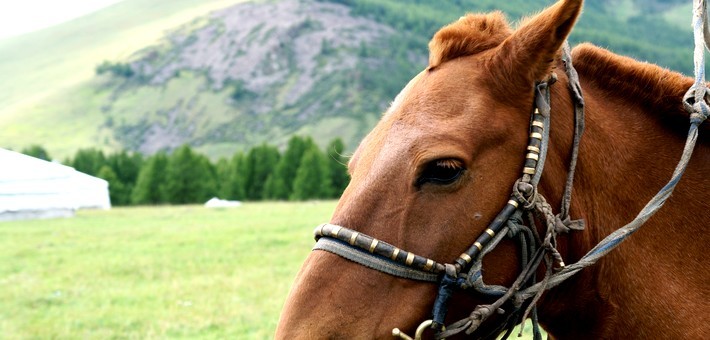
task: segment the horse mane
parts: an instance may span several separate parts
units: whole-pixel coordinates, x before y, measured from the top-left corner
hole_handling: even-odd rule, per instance
[[[683,96],[693,83],[693,79],[653,64],[618,55],[588,43],[582,43],[572,50],[574,64],[581,76],[592,85],[606,92],[610,97],[623,96],[625,101],[639,105],[649,112],[654,112],[663,125],[683,130],[687,128],[689,114],[685,110],[682,103]],[[502,12],[497,11],[485,14],[468,14],[439,30],[429,43],[429,70],[433,69],[447,61],[466,56],[474,55],[501,45],[513,32]],[[710,124],[706,122],[699,128],[710,131]],[[522,26],[530,19],[523,19]]]
[[[685,110],[682,103],[683,96],[693,83],[693,79],[678,73],[647,62],[641,62],[631,58],[615,54],[607,50],[588,43],[584,43],[575,47],[572,52],[574,65],[582,78],[593,86],[605,92],[611,97],[623,96],[625,101],[636,104],[642,107],[648,112],[654,112],[663,123],[680,129],[687,133],[688,119],[689,115]],[[705,122],[703,129],[710,130],[710,126]]]
[[[495,11],[487,14],[468,14],[462,17],[457,21],[444,27],[435,34],[429,44],[430,53],[429,62],[429,67],[434,68],[449,60],[464,56],[473,55],[500,45],[506,38],[512,34],[512,31],[508,25],[503,13],[499,11]]]

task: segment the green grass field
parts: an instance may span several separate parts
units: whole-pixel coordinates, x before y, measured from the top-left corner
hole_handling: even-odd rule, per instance
[[[0,223],[0,339],[90,338],[95,339],[126,338],[237,338],[264,339],[272,337],[282,305],[297,271],[313,244],[312,231],[318,223],[328,220],[336,203],[331,201],[302,203],[253,203],[234,209],[208,209],[198,206],[147,208],[117,208],[110,211],[80,211],[75,218],[10,222]]]
[[[318,224],[329,220],[336,201],[293,203],[248,203],[236,209],[209,209],[198,206],[115,208],[109,211],[80,211],[75,218],[8,222],[0,223],[0,339],[133,339],[178,338],[203,339],[272,339],[282,306],[294,277],[313,244],[312,231]]]

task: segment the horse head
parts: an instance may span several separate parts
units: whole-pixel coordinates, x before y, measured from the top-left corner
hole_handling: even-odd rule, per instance
[[[412,79],[396,98],[375,127],[364,139],[353,155],[348,165],[351,181],[341,198],[330,222],[348,228],[441,263],[449,263],[470,247],[508,200],[512,185],[520,175],[526,152],[530,114],[533,107],[535,83],[549,78],[558,58],[560,51],[580,12],[582,0],[561,1],[521,24],[517,30],[511,29],[501,13],[467,15],[440,30],[431,41],[428,67]],[[429,318],[437,291],[437,285],[392,276],[366,267],[326,251],[313,251],[302,266],[283,310],[277,331],[277,338],[388,338],[396,326],[412,334],[422,320]],[[487,283],[509,286],[521,270],[518,251],[513,243],[504,241],[483,261]],[[466,316],[472,306],[485,301],[483,297],[466,293],[456,297],[448,314],[451,321]]]

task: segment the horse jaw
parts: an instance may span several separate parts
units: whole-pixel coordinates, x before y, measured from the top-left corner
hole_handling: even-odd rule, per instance
[[[428,311],[427,297],[435,293],[437,288],[433,285],[424,288],[409,281],[374,271],[326,252],[317,251],[309,255],[295,281],[281,315],[275,337],[277,339],[314,339],[318,338],[339,339],[368,339],[391,338],[392,328],[397,327],[408,330],[416,327],[410,315],[425,315]],[[390,288],[395,288],[398,301],[391,301]]]

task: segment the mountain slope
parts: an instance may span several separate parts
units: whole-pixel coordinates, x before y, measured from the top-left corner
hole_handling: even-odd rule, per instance
[[[116,6],[59,27],[24,37],[25,46],[17,41],[0,41],[0,57],[0,72],[8,81],[0,82],[0,144],[18,149],[32,143],[44,144],[54,156],[65,157],[80,147],[96,146],[108,149],[125,148],[150,153],[188,143],[216,158],[265,141],[282,145],[293,133],[313,135],[321,146],[334,137],[342,137],[351,149],[373,125],[388,103],[415,73],[426,65],[428,38],[440,27],[469,11],[503,10],[513,19],[540,9],[552,2],[545,0],[500,2],[496,0],[423,1],[419,0],[339,0],[325,1],[293,0],[246,3],[223,7],[236,1],[214,1],[207,3],[195,0],[163,1],[146,5],[138,0],[125,0],[125,7]],[[691,36],[682,11],[688,7],[680,0],[605,0],[587,2],[584,13],[571,38],[573,42],[590,41],[621,53],[687,72],[691,71]],[[104,61],[101,74],[94,75],[94,68]],[[225,7],[204,16],[211,8]]]
[[[0,40],[0,73],[5,79],[0,84],[0,104],[3,116],[8,107],[15,107],[42,97],[48,92],[89,79],[93,76],[93,67],[102,60],[109,58],[125,58],[135,51],[158,40],[166,29],[174,27],[215,9],[234,4],[238,0],[158,0],[154,1],[126,0],[89,15],[46,29],[15,37]]]
[[[146,153],[175,147],[187,140],[196,145],[206,147],[211,154],[219,144],[253,144],[266,140],[284,143],[289,134],[317,121],[358,123],[359,117],[347,107],[353,103],[348,97],[357,94],[350,88],[358,83],[356,72],[359,66],[369,59],[356,57],[360,46],[373,46],[394,32],[391,28],[367,19],[350,16],[348,7],[340,5],[314,2],[282,1],[274,3],[243,4],[215,12],[194,27],[184,27],[170,34],[164,43],[139,52],[130,64],[136,74],[126,79],[111,78],[116,100],[107,104],[103,111],[113,121],[117,139],[123,144]],[[379,110],[378,104],[371,107],[373,115]],[[382,64],[382,60],[372,59],[369,63]],[[326,94],[336,88],[337,95]],[[157,95],[161,100],[151,101]]]

